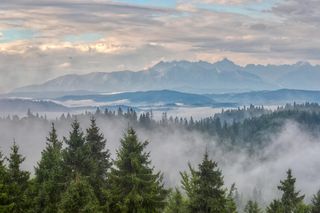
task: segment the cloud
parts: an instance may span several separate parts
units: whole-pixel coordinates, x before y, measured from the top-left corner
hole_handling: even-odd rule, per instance
[[[285,18],[290,21],[295,21],[302,22],[309,25],[312,24],[319,24],[320,22],[320,8],[319,1],[315,0],[286,0],[280,3],[279,3],[273,7],[271,11],[277,15],[278,15]]]
[[[225,1],[189,1],[177,2],[176,8],[158,6],[144,6],[125,3],[117,3],[113,1],[63,0],[56,1],[50,0],[33,1],[29,0],[3,1],[0,6],[0,31],[4,32],[11,29],[23,29],[30,33],[26,36],[0,44],[0,69],[2,92],[27,84],[39,83],[62,74],[73,73],[82,73],[96,71],[115,71],[122,67],[126,69],[140,70],[157,61],[164,60],[207,60],[211,61],[225,57],[228,57],[240,64],[255,63],[294,63],[301,60],[308,60],[314,63],[319,63],[319,57],[316,53],[320,48],[320,43],[316,38],[320,36],[320,30],[316,25],[317,13],[315,1],[308,0],[304,5],[297,0],[275,4],[270,10],[259,8],[259,17],[253,17],[245,12],[255,9],[246,8],[249,3],[258,5],[255,0],[251,1],[228,1],[231,5],[232,10],[227,11],[215,9],[215,4],[224,4],[226,9],[230,5]],[[199,7],[196,2],[214,5],[206,7]],[[67,62],[72,57],[69,67],[58,66]],[[242,13],[233,11],[242,8]],[[6,76],[10,71],[10,77]]]
[[[193,0],[194,3],[199,3],[216,4],[240,4],[255,3],[263,1],[261,0]]]

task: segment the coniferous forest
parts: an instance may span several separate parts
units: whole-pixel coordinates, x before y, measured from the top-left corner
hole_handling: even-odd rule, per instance
[[[0,213],[320,213],[320,0],[0,0]]]
[[[175,213],[185,212],[200,213],[233,213],[237,212],[254,213],[320,213],[320,191],[314,195],[311,200],[306,200],[304,192],[297,189],[296,183],[300,180],[295,178],[295,171],[289,168],[283,171],[284,178],[278,182],[277,188],[279,196],[274,198],[270,203],[262,204],[254,197],[241,204],[241,197],[236,185],[227,186],[224,180],[225,176],[214,156],[207,150],[203,150],[202,160],[195,165],[185,161],[188,169],[180,172],[180,183],[173,187],[166,185],[163,173],[155,168],[151,160],[154,153],[147,150],[152,141],[142,141],[134,127],[144,128],[150,131],[156,131],[160,128],[180,128],[205,133],[227,147],[244,147],[250,154],[254,155],[255,146],[262,148],[268,143],[269,137],[262,136],[261,131],[275,134],[288,119],[293,120],[301,125],[311,134],[316,135],[320,126],[320,105],[307,103],[300,105],[287,105],[274,111],[267,110],[262,107],[252,107],[224,111],[212,117],[199,120],[169,117],[164,113],[162,119],[158,121],[153,119],[152,112],[138,114],[130,108],[124,113],[121,108],[116,112],[97,109],[96,113],[88,113],[77,116],[89,119],[90,123],[88,128],[82,130],[81,125],[76,116],[64,115],[52,122],[47,119],[29,111],[27,117],[21,118],[15,116],[1,119],[1,122],[25,122],[29,120],[52,123],[49,133],[45,139],[46,143],[45,148],[41,153],[41,158],[34,167],[34,171],[25,171],[22,166],[27,156],[23,156],[17,143],[13,141],[10,152],[7,156],[0,154],[0,212],[24,213],[29,212],[67,212],[75,212],[148,213],[154,212]],[[116,154],[112,156],[109,149],[107,140],[96,122],[96,118],[113,119],[124,119],[128,125],[120,139]],[[71,124],[69,133],[61,136],[54,125],[62,120],[69,120]]]

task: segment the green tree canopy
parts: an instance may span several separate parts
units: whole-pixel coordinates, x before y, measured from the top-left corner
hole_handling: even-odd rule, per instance
[[[1,152],[0,153],[0,213],[4,213],[8,212],[12,209],[13,205],[13,203],[10,203],[10,201],[8,191],[8,187],[6,182],[7,178],[7,169],[4,163],[4,159]]]
[[[284,213],[284,209],[282,204],[281,201],[277,200],[273,200],[267,208],[266,211],[268,213]]]
[[[30,173],[26,171],[21,170],[21,165],[24,161],[25,159],[19,152],[19,148],[16,144],[15,141],[11,148],[11,151],[10,156],[8,160],[9,163],[8,168],[8,176],[7,176],[5,184],[7,185],[8,189],[8,197],[12,206],[11,212],[14,213],[25,213],[28,208],[30,203],[30,199],[29,201],[26,193],[28,189],[29,185],[28,181],[29,179]]]
[[[280,181],[280,185],[278,187],[279,190],[283,192],[281,199],[281,202],[283,207],[284,213],[291,213],[295,211],[300,203],[303,202],[304,196],[305,195],[300,195],[300,191],[296,191],[295,186],[296,179],[292,176],[292,171],[290,168],[287,172],[287,178],[284,180]]]
[[[182,194],[181,194],[180,190],[176,188],[174,191],[172,191],[168,197],[168,200],[166,208],[164,212],[165,213],[184,213],[187,211],[186,206],[186,201]]]
[[[65,169],[65,174],[71,180],[77,175],[81,175],[86,177],[90,176],[91,172],[93,171],[93,167],[92,162],[90,159],[90,151],[89,147],[86,143],[84,134],[81,129],[78,121],[74,120],[72,124],[72,129],[70,133],[68,138],[63,138],[67,146],[63,152],[63,157]]]
[[[63,170],[62,147],[62,142],[58,140],[57,133],[54,124],[52,124],[52,127],[48,137],[45,139],[47,140],[46,147],[42,152],[41,160],[39,161],[37,166],[35,169],[35,182],[36,194],[35,201],[36,203],[34,211],[44,213],[52,213],[57,212],[58,206],[60,199],[61,194],[64,188],[64,183],[65,179],[63,175]]]
[[[99,208],[99,203],[96,197],[92,188],[85,178],[76,175],[75,179],[71,181],[65,192],[63,193],[60,206],[59,209],[59,213],[98,213],[100,212]]]
[[[108,149],[106,149],[106,141],[103,135],[100,131],[99,127],[97,127],[95,118],[91,118],[91,123],[90,127],[86,131],[86,140],[89,147],[90,159],[92,167],[92,171],[91,172],[89,181],[93,188],[95,193],[101,204],[105,203],[106,199],[104,195],[104,191],[107,187],[107,174],[111,166],[110,153]]]
[[[311,213],[319,213],[320,211],[320,189],[313,197],[311,201]]]
[[[167,194],[167,190],[165,190],[162,181],[162,176],[160,172],[156,173],[154,172],[154,168],[150,166],[150,154],[144,151],[149,142],[140,142],[134,129],[129,128],[120,142],[121,144],[119,149],[117,152],[117,158],[114,163],[115,167],[111,171],[110,179],[111,187],[112,202],[110,208],[112,212],[142,213],[157,212],[162,212],[165,205],[165,199]]]
[[[201,164],[198,165],[198,170],[194,170],[189,164],[190,174],[186,173],[187,172],[181,173],[182,177],[182,185],[188,196],[189,200],[188,211],[196,213],[202,213],[227,212],[227,202],[226,189],[223,187],[224,183],[222,173],[218,166],[216,162],[209,160],[207,152],[206,152],[203,159]]]

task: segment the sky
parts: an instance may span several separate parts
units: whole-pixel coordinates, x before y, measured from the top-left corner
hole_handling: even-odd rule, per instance
[[[184,60],[196,61],[201,60],[212,62],[227,58],[241,65],[250,64],[281,64],[294,63],[298,61],[308,61],[315,64],[320,63],[320,10],[319,0],[156,0],[150,1],[142,0],[1,0],[0,9],[0,92],[7,92],[17,87],[33,84],[38,84],[61,75],[70,74],[82,74],[92,72],[107,72],[123,70],[131,70],[135,71],[145,69],[161,61]]]

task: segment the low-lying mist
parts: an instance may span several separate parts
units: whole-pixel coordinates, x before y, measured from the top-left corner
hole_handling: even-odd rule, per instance
[[[148,149],[151,153],[152,164],[154,165],[156,170],[160,170],[163,172],[166,185],[171,187],[180,186],[180,176],[178,172],[188,170],[188,161],[195,167],[201,160],[206,149],[208,151],[211,158],[218,162],[224,176],[226,187],[230,187],[232,183],[235,183],[239,193],[244,195],[246,199],[258,199],[258,201],[266,204],[272,199],[278,196],[277,185],[278,187],[280,179],[285,179],[285,173],[288,168],[292,168],[294,176],[297,178],[297,188],[307,195],[306,200],[308,201],[313,194],[320,188],[320,139],[310,135],[305,131],[299,127],[297,123],[289,121],[282,128],[278,134],[271,136],[272,139],[267,146],[252,153],[247,151],[247,149],[228,149],[223,146],[218,144],[214,139],[205,134],[180,128],[166,128],[162,127],[150,130],[141,128],[136,129],[140,140],[146,140],[150,141]],[[50,129],[50,123],[43,120],[36,120],[25,119],[18,121],[4,121],[0,122],[0,144],[2,152],[7,156],[14,139],[20,147],[20,152],[27,158],[23,165],[25,169],[33,172],[34,167],[41,156],[41,152],[45,145],[46,141],[45,139]],[[127,122],[123,120],[109,120],[97,118],[97,123],[107,139],[107,146],[110,150],[112,154],[112,159],[116,157],[116,149],[118,148],[120,139],[128,126]],[[70,121],[52,121],[55,123],[59,137],[62,141],[63,136],[68,136],[68,131],[70,131]],[[84,131],[89,125],[89,119],[78,118]]]

